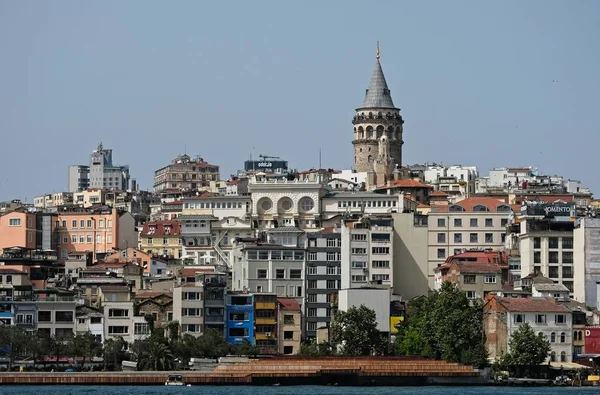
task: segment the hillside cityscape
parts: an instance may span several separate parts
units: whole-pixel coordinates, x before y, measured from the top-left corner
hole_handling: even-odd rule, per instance
[[[331,345],[336,334],[332,327],[336,314],[352,314],[364,307],[375,313],[376,328],[385,340],[382,355],[410,323],[410,304],[451,284],[481,313],[487,361],[499,361],[510,348],[511,337],[524,323],[548,339],[550,347],[544,362],[566,365],[600,353],[600,265],[600,218],[596,218],[600,203],[580,181],[538,170],[533,164],[507,163],[482,175],[476,165],[429,163],[410,165],[403,163],[404,114],[393,100],[377,49],[373,75],[364,77],[367,88],[361,104],[359,96],[344,147],[353,148],[354,166],[349,169],[316,168],[296,169],[275,152],[257,152],[248,159],[232,159],[241,170],[228,177],[220,172],[220,158],[184,154],[163,158],[164,165],[154,171],[153,190],[140,190],[135,175],[146,171],[122,164],[128,153],[91,141],[88,162],[71,166],[54,183],[65,191],[42,194],[31,201],[12,200],[0,203],[0,321],[3,328],[12,327],[57,338],[91,336],[98,345],[115,344],[137,356],[122,364],[141,362],[144,349],[136,349],[136,344],[148,340],[158,328],[167,336],[213,339],[195,346],[205,358],[215,346],[249,347],[244,353],[267,355],[297,355],[321,344]],[[10,355],[12,350],[0,333],[0,343]]]

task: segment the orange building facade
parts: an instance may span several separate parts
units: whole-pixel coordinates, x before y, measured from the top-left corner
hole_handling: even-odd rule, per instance
[[[92,252],[95,261],[97,255],[112,252],[118,250],[119,232],[119,215],[116,209],[109,209],[103,211],[59,212],[57,220],[58,222],[56,230],[59,233],[58,244],[59,259],[66,259],[69,253],[78,252]]]
[[[19,210],[15,210],[0,216],[0,250],[12,247],[21,247],[34,249],[36,246],[36,218],[35,214]]]

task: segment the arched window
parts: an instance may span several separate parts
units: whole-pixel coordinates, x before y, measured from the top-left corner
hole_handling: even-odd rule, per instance
[[[550,337],[550,341],[551,343],[555,343],[556,341],[556,334],[553,332],[552,332]]]
[[[560,356],[561,362],[567,362],[566,352],[564,351],[561,352],[561,358]]]
[[[489,211],[487,207],[484,205],[479,205],[481,204],[473,206],[472,212],[485,212]]]
[[[372,126],[367,126],[366,130],[367,134],[367,138],[372,138],[374,137],[373,128]]]
[[[360,139],[364,139],[365,137],[364,129],[361,125],[358,129],[358,138]]]
[[[368,162],[372,162],[373,160],[372,155],[369,155],[368,158]]]
[[[551,362],[556,362],[556,352],[552,351],[550,357]]]
[[[460,212],[464,211],[464,208],[462,206],[456,205],[451,205],[448,207],[448,211],[453,212]]]
[[[381,138],[383,135],[384,127],[382,125],[378,125],[376,131],[377,135],[377,139]]]
[[[511,210],[510,206],[506,205],[500,205],[496,207],[496,212],[504,212],[511,211]]]
[[[565,343],[566,341],[566,335],[563,331],[560,335],[560,343]]]

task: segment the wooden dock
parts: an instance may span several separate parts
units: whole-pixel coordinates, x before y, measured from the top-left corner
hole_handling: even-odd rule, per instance
[[[164,385],[169,374],[182,374],[186,384],[197,385],[319,385],[425,385],[434,383],[459,384],[477,384],[480,379],[480,373],[469,366],[435,360],[383,357],[346,358],[338,357],[303,358],[299,357],[282,357],[280,358],[259,359],[228,365],[221,365],[209,372],[186,371],[170,372],[22,372],[0,373],[0,385],[30,384],[43,385],[49,384],[64,385]]]

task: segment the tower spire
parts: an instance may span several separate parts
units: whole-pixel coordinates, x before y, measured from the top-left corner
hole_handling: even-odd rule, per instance
[[[380,52],[379,45],[379,41],[377,41],[376,55],[376,59],[379,60],[380,58]]]

